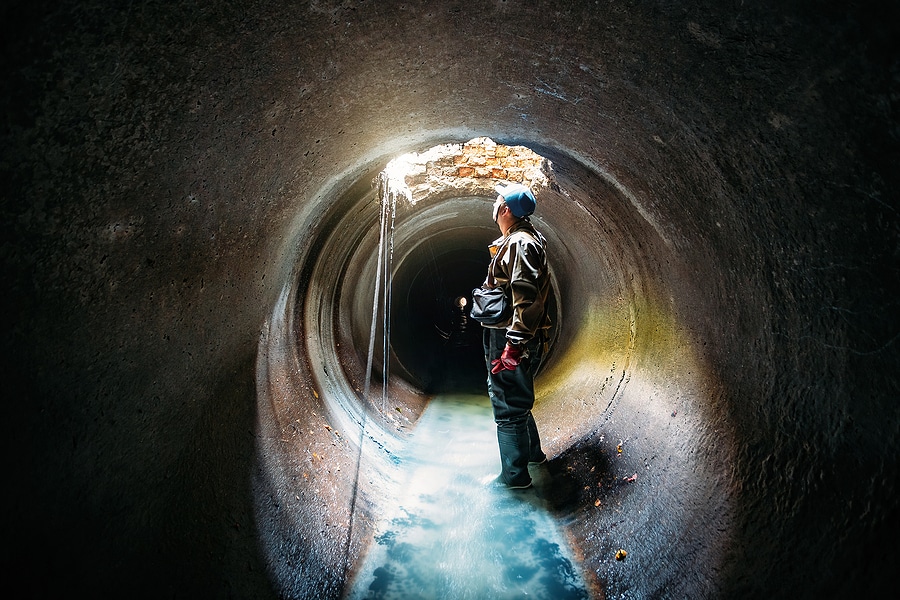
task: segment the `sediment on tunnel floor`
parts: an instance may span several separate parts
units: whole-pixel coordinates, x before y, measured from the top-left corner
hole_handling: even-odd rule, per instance
[[[612,591],[631,572],[653,570],[661,579],[676,581],[684,593],[706,593],[710,584],[704,572],[721,561],[730,525],[730,489],[717,474],[728,467],[728,431],[720,423],[712,436],[710,400],[716,385],[673,305],[684,290],[668,279],[678,260],[670,244],[638,211],[621,184],[556,150],[543,148],[546,184],[540,186],[534,223],[548,237],[556,300],[552,350],[538,379],[535,413],[552,466],[568,491],[556,506],[587,568]],[[371,527],[391,484],[394,458],[430,397],[424,368],[412,359],[432,353],[434,340],[419,330],[434,309],[418,294],[423,270],[461,276],[473,288],[484,276],[470,256],[483,251],[497,234],[489,218],[493,180],[472,178],[465,190],[445,189],[398,199],[393,234],[393,296],[400,308],[392,314],[388,389],[383,402],[378,377],[382,358],[376,349],[373,391],[365,398],[366,351],[372,322],[381,200],[374,185],[347,184],[352,193],[331,203],[335,212],[299,228],[311,241],[295,259],[296,273],[271,315],[259,355],[259,405],[264,489],[292,506],[276,512],[296,520],[287,528],[263,507],[260,519],[272,552],[270,560],[282,584],[323,577],[339,588],[370,543]],[[314,574],[284,555],[286,547],[316,557],[309,564],[329,567]],[[625,566],[613,561],[616,546],[630,546],[633,558]],[[377,181],[378,169],[368,169],[360,181]],[[641,524],[641,528],[615,528],[622,521]],[[465,256],[462,266],[452,266],[453,256]],[[688,564],[682,558],[688,548],[695,560]]]

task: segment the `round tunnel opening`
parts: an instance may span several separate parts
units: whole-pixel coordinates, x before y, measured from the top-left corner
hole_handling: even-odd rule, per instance
[[[395,481],[397,457],[447,378],[425,358],[430,354],[457,379],[464,377],[485,392],[483,354],[474,338],[461,338],[465,358],[447,359],[452,321],[454,303],[483,281],[489,261],[487,246],[500,235],[490,216],[497,180],[490,177],[451,175],[463,168],[441,163],[479,157],[459,149],[489,142],[448,145],[446,154],[411,155],[406,169],[372,169],[337,198],[312,237],[305,233],[303,248],[309,249],[293,290],[285,290],[264,341],[260,386],[269,394],[275,425],[283,430],[319,431],[326,418],[324,450],[338,441],[356,452],[330,458],[294,496],[313,498],[328,488],[338,498],[353,490],[348,516],[363,507],[368,515],[377,511]],[[670,236],[636,210],[634,196],[606,172],[598,172],[552,149],[533,166],[540,193],[539,208],[531,218],[549,242],[552,279],[552,349],[543,364],[536,387],[535,419],[546,433],[544,451],[573,477],[574,489],[602,489],[577,475],[614,477],[613,466],[603,457],[616,455],[618,467],[636,473],[641,455],[665,456],[683,467],[659,474],[659,485],[675,484],[690,497],[706,497],[708,477],[681,478],[684,471],[705,473],[726,457],[718,452],[700,455],[668,433],[672,415],[691,415],[702,425],[705,368],[673,309],[676,290],[667,274],[678,271]],[[693,539],[698,519],[718,528],[727,510],[727,498],[703,504],[661,525],[661,538]],[[641,519],[665,505],[665,498],[637,494],[630,506]],[[612,499],[613,487],[603,484],[604,497],[574,498],[560,506],[563,513]],[[579,524],[586,531],[610,525],[606,512]],[[350,529],[354,544],[366,545],[365,531]],[[321,460],[320,456],[299,452],[289,460]],[[367,473],[364,479],[345,478],[347,473]],[[296,355],[291,345],[303,341]],[[303,362],[289,360],[302,353]],[[720,556],[711,548],[711,561]],[[674,371],[678,377],[659,377]]]

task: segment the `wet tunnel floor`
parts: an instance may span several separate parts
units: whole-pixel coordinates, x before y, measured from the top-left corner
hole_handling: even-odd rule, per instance
[[[376,527],[375,540],[359,571],[349,597],[355,599],[481,599],[490,598],[585,599],[589,597],[578,567],[545,502],[552,492],[551,479],[544,466],[530,466],[534,486],[527,490],[498,489],[485,484],[499,473],[500,465],[494,424],[488,397],[473,395],[444,395],[436,397],[422,416],[397,468],[402,469],[396,496]]]

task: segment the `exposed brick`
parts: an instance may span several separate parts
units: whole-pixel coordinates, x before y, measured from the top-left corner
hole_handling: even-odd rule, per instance
[[[418,194],[427,188],[447,184],[443,179],[466,179],[470,181],[448,184],[450,185],[474,185],[478,187],[489,186],[495,181],[502,180],[532,184],[531,176],[543,177],[533,171],[542,164],[543,158],[523,146],[508,146],[498,145],[485,138],[479,138],[471,143],[447,149],[445,154],[438,153],[431,159],[417,163],[406,175],[406,183],[408,187],[419,189]],[[471,179],[478,179],[477,183]]]
[[[416,174],[407,175],[404,179],[407,186],[413,186],[423,184],[427,181],[427,175],[424,173],[414,173]]]
[[[463,149],[464,153],[469,155],[476,156],[485,156],[485,147],[481,144],[466,144]]]

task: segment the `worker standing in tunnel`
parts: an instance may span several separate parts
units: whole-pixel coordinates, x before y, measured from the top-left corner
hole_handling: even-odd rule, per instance
[[[547,459],[541,447],[538,430],[531,412],[535,401],[534,378],[542,360],[549,321],[547,306],[550,282],[545,239],[534,227],[529,218],[537,206],[533,191],[520,183],[496,187],[498,196],[493,206],[493,219],[503,235],[490,244],[492,260],[488,269],[486,285],[503,288],[512,310],[508,320],[492,325],[486,325],[483,333],[485,360],[488,371],[487,384],[497,430],[502,469],[494,484],[513,489],[524,489],[533,485],[528,469],[529,463],[542,463]]]

